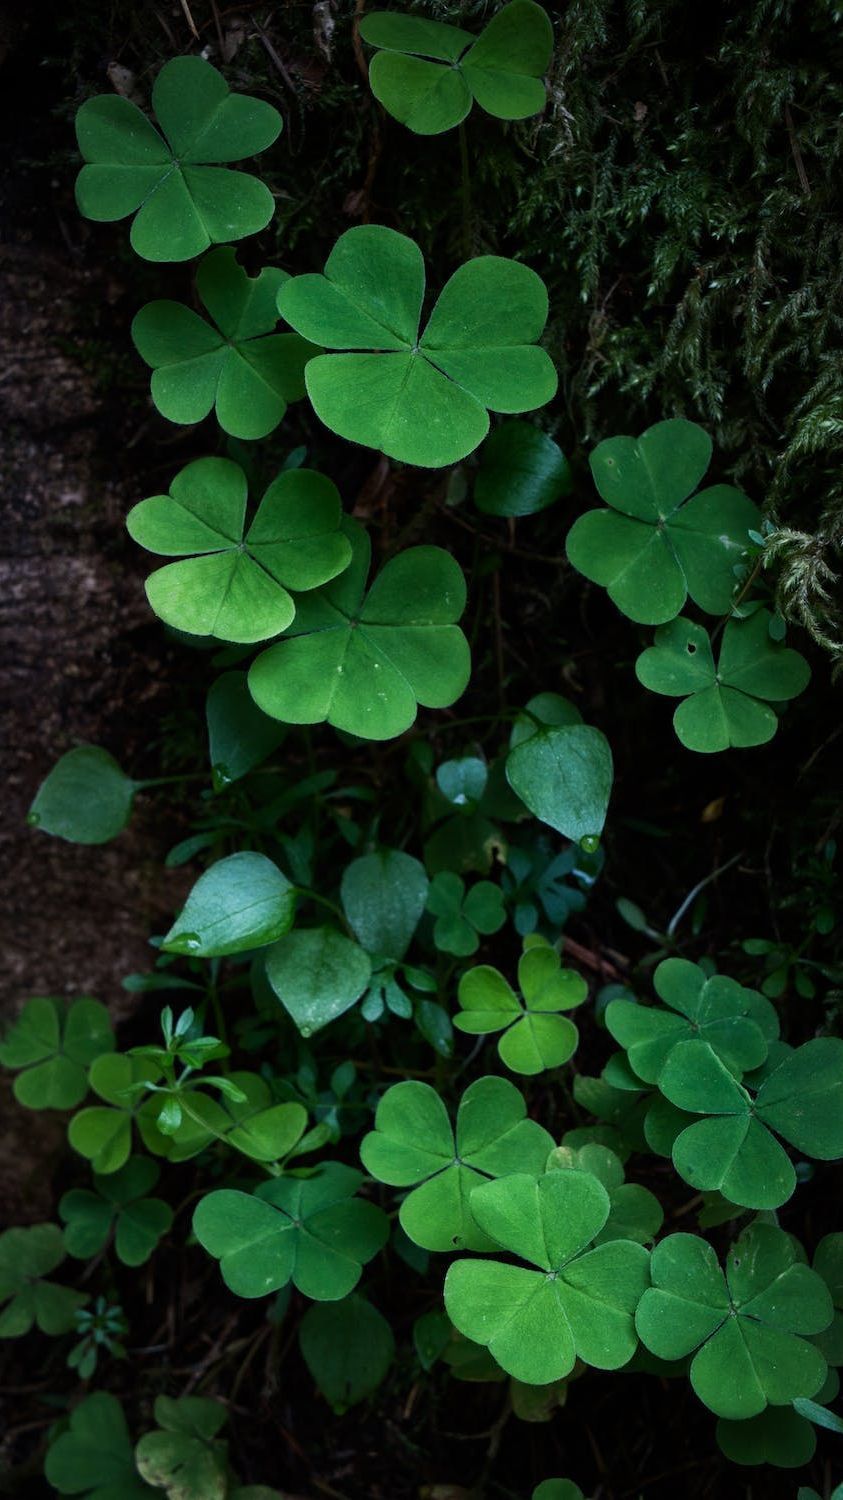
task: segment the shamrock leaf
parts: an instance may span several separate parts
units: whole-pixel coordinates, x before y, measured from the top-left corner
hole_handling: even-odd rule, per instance
[[[454,1325],[468,1337],[485,1346],[505,1371],[527,1384],[544,1385],[570,1374],[576,1359],[601,1369],[618,1369],[631,1359],[637,1344],[633,1314],[648,1281],[648,1252],[639,1244],[618,1239],[589,1249],[608,1219],[611,1204],[605,1188],[589,1173],[570,1170],[549,1173],[537,1179],[519,1173],[473,1189],[470,1208],[480,1228],[505,1251],[530,1263],[534,1270],[497,1261],[456,1261],[447,1272],[444,1292],[446,1309]]]
[[[372,1394],[384,1379],[395,1354],[395,1343],[391,1328],[385,1318],[363,1297],[354,1294],[336,1302],[316,1304],[307,1310],[300,1324],[299,1338],[302,1355],[319,1389],[335,1411],[340,1414]]]
[[[719,1420],[716,1429],[717,1445],[731,1462],[746,1466],[751,1466],[769,1463],[781,1468],[800,1468],[812,1460],[816,1447],[816,1437],[812,1424],[791,1407],[777,1405],[767,1407],[755,1416],[741,1421]],[[800,1489],[800,1497],[805,1493]]]
[[[618,436],[601,442],[590,456],[592,473],[599,492],[610,508],[590,512],[578,519],[567,536],[567,554],[574,567],[592,581],[605,586],[615,605],[635,621],[658,625],[675,618],[689,596],[708,613],[725,614],[729,610],[735,583],[734,568],[749,543],[748,532],[761,526],[760,512],[740,490],[722,484],[694,493],[710,462],[712,442],[702,427],[678,417],[655,424],[638,439]]]
[[[304,1037],[309,1037],[347,1011],[366,990],[372,971],[370,958],[363,948],[332,928],[320,927],[298,930],[288,934],[275,944],[267,955],[266,976],[272,989]]]
[[[572,491],[572,478],[570,465],[558,445],[544,432],[525,421],[506,421],[492,433],[483,445],[474,490],[474,503],[480,512],[497,516],[520,517],[538,513]]]
[[[210,758],[215,791],[221,790],[259,765],[280,745],[286,732],[284,728],[261,712],[254,702],[248,690],[247,678],[244,672],[233,671],[223,673],[215,680],[208,692],[206,710]]]
[[[843,1232],[833,1232],[824,1236],[817,1246],[813,1263],[814,1270],[823,1278],[830,1292],[835,1311],[832,1324],[816,1340],[829,1365],[838,1366],[843,1365]]]
[[[80,1103],[88,1089],[88,1066],[96,1057],[111,1050],[114,1041],[107,1008],[93,999],[79,999],[66,1006],[54,998],[36,998],[28,1001],[0,1044],[0,1065],[20,1071],[13,1084],[13,1092],[19,1103],[29,1108],[72,1109]]]
[[[605,1011],[606,1028],[625,1050],[634,1075],[646,1083],[657,1084],[667,1061],[676,1046],[685,1040],[707,1045],[736,1076],[760,1066],[767,1057],[768,1043],[778,1038],[779,1026],[776,1010],[764,997],[723,975],[708,976],[700,966],[684,959],[670,958],[660,962],[654,973],[654,987],[667,1008],[640,1005],[623,999],[611,1000]]]
[[[836,1038],[817,1038],[792,1051],[762,1082],[754,1099],[707,1043],[684,1041],[675,1046],[659,1078],[659,1089],[678,1110],[710,1117],[690,1124],[677,1135],[672,1151],[674,1164],[685,1181],[700,1191],[720,1190],[731,1202],[754,1208],[777,1208],[792,1195],[796,1182],[794,1168],[773,1130],[802,1154],[825,1161],[843,1157],[843,1041]]]
[[[148,1484],[165,1490],[169,1500],[225,1500],[228,1490],[227,1443],[216,1437],[228,1418],[225,1409],[216,1401],[188,1396],[175,1400],[162,1395],[155,1399],[154,1414],[158,1429],[144,1435],[135,1448],[135,1460],[139,1473]]]
[[[87,1295],[45,1279],[66,1257],[61,1230],[53,1224],[39,1224],[34,1226],[10,1228],[0,1235],[0,1302],[8,1303],[0,1314],[0,1338],[18,1337],[27,1334],[35,1323],[43,1333],[54,1336],[68,1332],[74,1328],[76,1311],[90,1301]]]
[[[268,1083],[257,1074],[235,1071],[225,1075],[239,1096],[227,1091],[218,1100],[197,1090],[189,1093],[190,1113],[185,1110],[180,1126],[168,1139],[167,1159],[173,1162],[184,1161],[196,1155],[214,1140],[219,1140],[253,1160],[264,1162],[275,1162],[288,1156],[303,1135],[307,1122],[307,1110],[298,1102],[276,1102]]]
[[[222,1188],[203,1197],[194,1212],[193,1230],[205,1250],[219,1260],[224,1283],[238,1296],[252,1298],[264,1296],[292,1282],[305,1296],[320,1302],[344,1298],[358,1282],[364,1265],[384,1246],[389,1234],[389,1221],[379,1208],[354,1196],[363,1179],[361,1173],[342,1164],[328,1162],[309,1178],[281,1177],[261,1184],[252,1194]]]
[[[285,639],[262,651],[249,672],[249,688],[256,703],[267,714],[288,723],[327,723],[366,739],[391,739],[414,723],[418,705],[438,709],[452,704],[466,688],[470,670],[469,647],[456,623],[465,607],[466,589],[461,569],[444,550],[430,546],[413,547],[388,561],[366,592],[371,542],[359,523],[349,520],[342,527],[352,546],[352,561],[342,577],[297,601],[296,618]]]
[[[142,785],[126,775],[108,752],[96,746],[82,745],[69,751],[60,758],[40,786],[27,816],[27,824],[44,832],[71,842],[89,845],[103,844],[116,837],[126,826],[130,818],[135,795]]]
[[[156,129],[138,107],[119,95],[100,95],[84,103],[76,115],[77,141],[85,162],[75,183],[78,210],[89,219],[109,222],[135,215],[130,234],[131,246],[139,256],[150,261],[183,261],[198,255],[212,243],[239,239],[262,230],[272,217],[275,202],[268,188],[256,177],[208,164],[237,161],[268,148],[281,132],[282,119],[271,105],[246,95],[231,94],[222,74],[198,56],[172,58],[160,71],[152,89],[152,105],[163,135]]]
[[[501,889],[491,881],[475,882],[466,895],[465,883],[460,876],[446,870],[434,875],[427,897],[427,908],[436,918],[433,934],[435,946],[441,951],[463,957],[475,953],[480,943],[480,935],[489,935],[499,930],[507,919]]]
[[[278,305],[284,319],[304,338],[332,352],[312,358],[305,370],[306,389],[317,415],[333,432],[406,463],[435,468],[456,463],[476,448],[489,430],[488,411],[523,412],[545,404],[556,393],[557,376],[550,358],[536,343],[544,328],[549,307],[542,278],[524,264],[495,256],[481,256],[463,264],[446,284],[422,333],[420,320],[425,288],[424,262],[418,246],[406,236],[380,225],[355,226],[340,237],[326,262],[324,275],[311,274],[293,277],[279,290]]]
[[[458,989],[459,1013],[453,1018],[456,1028],[473,1036],[504,1031],[497,1048],[505,1066],[520,1074],[533,1075],[566,1063],[576,1050],[580,1034],[573,1022],[558,1012],[575,1008],[588,997],[588,985],[576,971],[561,968],[560,955],[541,939],[525,948],[518,965],[518,982],[523,1002],[499,971],[487,965],[468,970],[461,978]]]
[[[489,114],[504,120],[522,119],[540,112],[545,105],[545,87],[542,80],[550,61],[553,39],[552,26],[544,9],[530,0],[513,0],[492,18],[476,40],[462,28],[393,12],[374,12],[361,19],[360,34],[367,43],[380,49],[370,62],[369,79],[373,94],[391,115],[419,135],[439,134],[462,122],[475,102]]]
[[[64,1244],[68,1253],[76,1258],[88,1259],[104,1248],[113,1230],[116,1255],[123,1264],[134,1267],[144,1264],[157,1246],[159,1240],[171,1227],[173,1216],[170,1206],[161,1199],[146,1196],[158,1180],[159,1168],[149,1157],[130,1157],[121,1170],[106,1176],[93,1174],[94,1191],[72,1188],[59,1200],[59,1215],[65,1223]]]
[[[73,1148],[91,1161],[95,1172],[103,1176],[117,1171],[127,1162],[131,1149],[133,1121],[136,1117],[142,1138],[149,1149],[160,1149],[166,1145],[149,1118],[148,1100],[144,1111],[137,1085],[161,1077],[158,1068],[147,1059],[109,1052],[95,1059],[89,1070],[89,1086],[104,1103],[84,1108],[73,1116],[68,1127],[68,1141]]]
[[[680,617],[656,632],[654,643],[637,658],[636,673],[644,687],[667,696],[687,696],[674,712],[673,725],[679,740],[689,749],[705,753],[764,744],[774,736],[779,720],[769,704],[798,696],[807,685],[811,672],[805,659],[797,652],[770,638],[770,614],[761,608],[745,619],[730,618],[723,633],[717,668],[706,629]]]
[[[799,1261],[791,1236],[770,1224],[755,1223],[746,1230],[730,1249],[724,1276],[713,1249],[699,1237],[683,1233],[671,1235],[656,1246],[651,1257],[652,1287],[644,1292],[636,1316],[636,1328],[645,1347],[662,1359],[673,1360],[695,1353],[689,1370],[691,1383],[699,1399],[718,1415],[735,1421],[750,1418],[770,1405],[783,1405],[800,1396],[814,1396],[826,1377],[826,1364],[818,1350],[801,1335],[813,1335],[828,1326],[832,1315],[831,1299],[821,1278]]]
[[[429,884],[424,868],[418,860],[401,851],[382,849],[357,859],[347,866],[342,877],[340,892],[344,913],[358,940],[369,954],[399,960],[408,948],[425,907]]]
[[[399,1220],[407,1236],[424,1249],[448,1252],[456,1247],[477,1250],[490,1249],[494,1242],[475,1223],[469,1203],[471,1190],[485,1180],[515,1171],[541,1173],[554,1141],[540,1125],[526,1118],[526,1104],[520,1092],[507,1080],[486,1076],[475,1081],[464,1093],[458,1109],[455,1133],[440,1095],[429,1085],[413,1080],[394,1085],[385,1092],[376,1110],[375,1129],[364,1137],[359,1151],[364,1165],[373,1177],[392,1186],[413,1188],[400,1205]]]
[[[195,883],[179,916],[164,938],[162,947],[165,952],[184,953],[200,957],[226,956],[266,946],[273,943],[289,930],[294,920],[296,901],[295,889],[274,863],[266,856],[252,851],[241,851],[217,861]]]
[[[44,1466],[45,1478],[60,1495],[84,1495],[85,1500],[151,1500],[153,1492],[138,1475],[126,1420],[118,1399],[108,1392],[96,1392],[82,1399],[70,1415],[68,1428],[49,1444]]]
[[[204,458],[188,464],[173,480],[169,494],[144,499],[129,512],[126,526],[134,540],[151,552],[185,559],[157,570],[147,578],[146,591],[150,606],[164,622],[187,633],[243,643],[259,642],[280,633],[292,623],[296,610],[288,589],[311,590],[345,570],[352,554],[349,542],[339,529],[342,514],[339,494],[331,480],[315,471],[300,468],[282,471],[267,489],[247,530],[245,524],[248,484],[241,467],[225,458]]]
[[[534,815],[564,836],[590,850],[595,849],[604,825],[613,781],[613,761],[608,741],[598,729],[579,723],[564,723],[554,727],[537,727],[525,737],[519,737],[510,749],[506,761],[506,777],[511,787]]]
[[[612,1149],[593,1141],[575,1149],[564,1145],[553,1149],[547,1164],[547,1170],[574,1169],[591,1173],[606,1188],[610,1201],[610,1214],[603,1228],[595,1238],[595,1245],[618,1239],[632,1240],[645,1245],[651,1244],[661,1227],[664,1216],[661,1206],[653,1193],[638,1184],[626,1183],[622,1160]]]
[[[160,414],[177,424],[199,423],[213,408],[221,429],[239,439],[263,439],[281,422],[288,404],[305,396],[304,367],[308,359],[320,351],[293,333],[277,333],[276,296],[288,274],[271,266],[263,269],[255,278],[248,275],[238,263],[233,247],[225,246],[210,252],[201,262],[196,273],[197,293],[216,328],[184,304],[163,299],[145,305],[134,318],[131,331],[137,351],[152,370],[151,395]]]

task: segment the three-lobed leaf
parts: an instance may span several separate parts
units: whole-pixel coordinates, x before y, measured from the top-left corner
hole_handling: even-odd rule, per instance
[[[154,1488],[165,1490],[169,1500],[225,1500],[228,1490],[227,1443],[217,1436],[227,1419],[225,1408],[215,1401],[189,1396],[176,1400],[163,1396],[157,1396],[153,1412],[159,1428],[142,1436],[135,1449],[136,1466],[143,1479]]]
[[[171,1207],[163,1199],[147,1196],[158,1180],[159,1168],[149,1157],[131,1157],[120,1170],[105,1176],[93,1174],[94,1190],[72,1189],[62,1195],[58,1207],[59,1215],[65,1223],[64,1244],[69,1255],[87,1260],[100,1252],[113,1232],[116,1255],[123,1264],[134,1267],[144,1264],[154,1251],[160,1239],[171,1227],[173,1216]]]
[[[0,1235],[0,1303],[6,1304],[0,1312],[0,1338],[20,1337],[29,1333],[34,1324],[44,1333],[54,1336],[66,1333],[74,1328],[76,1311],[90,1301],[87,1295],[47,1279],[66,1257],[61,1230],[55,1225],[47,1223],[9,1229]]]
[[[107,1009],[100,1002],[86,998],[73,1001],[69,1006],[51,997],[37,997],[27,1002],[21,1013],[0,1042],[0,1064],[18,1072],[12,1087],[17,1101],[28,1108],[72,1109],[81,1102],[88,1090],[88,1066],[97,1057],[112,1050],[114,1038]]]
[[[479,966],[469,970],[462,976],[458,989],[459,1012],[453,1020],[457,1029],[474,1036],[503,1032],[497,1045],[502,1060],[512,1071],[526,1075],[534,1075],[567,1062],[576,1050],[579,1035],[575,1024],[560,1012],[575,1008],[587,998],[588,986],[576,971],[561,968],[561,958],[552,947],[540,941],[528,946],[518,962],[518,982],[522,1001],[499,971],[490,966]]]
[[[152,1500],[153,1491],[138,1474],[127,1423],[120,1403],[114,1395],[104,1391],[97,1391],[85,1397],[70,1414],[67,1430],[59,1434],[48,1448],[44,1466],[45,1477],[54,1490],[62,1495],[84,1496],[86,1500]]]

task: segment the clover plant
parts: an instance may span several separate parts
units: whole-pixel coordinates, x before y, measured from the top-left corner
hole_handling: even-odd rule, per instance
[[[227,1418],[225,1410],[216,1402],[199,1397],[186,1396],[177,1401],[160,1394],[155,1401],[154,1414],[158,1427],[141,1438],[135,1450],[136,1465],[141,1477],[155,1489],[163,1489],[171,1500],[225,1500],[228,1490],[228,1446],[218,1435]]]
[[[99,1253],[113,1235],[115,1253],[123,1264],[134,1267],[145,1263],[153,1253],[160,1239],[171,1228],[173,1216],[170,1206],[159,1198],[147,1196],[158,1180],[161,1171],[154,1161],[143,1155],[130,1158],[121,1169],[110,1175],[93,1177],[94,1190],[79,1188],[67,1191],[59,1201],[59,1214],[64,1222],[64,1245],[69,1255],[85,1260]]]
[[[506,916],[501,888],[492,882],[483,880],[476,882],[467,890],[461,877],[450,871],[442,871],[433,876],[427,897],[427,909],[435,918],[433,933],[434,942],[439,951],[462,957],[469,956],[478,950],[481,937],[493,934],[505,924]]]
[[[532,1075],[560,1066],[572,1057],[579,1039],[577,1028],[567,1016],[559,1013],[578,1007],[588,996],[588,986],[576,971],[562,968],[559,954],[540,938],[527,941],[518,966],[518,982],[521,999],[501,973],[489,965],[471,968],[461,978],[458,990],[459,1012],[453,1022],[460,1031],[473,1035],[503,1032],[497,1045],[500,1058],[510,1070],[519,1074]]]
[[[78,999],[66,1007],[55,998],[34,998],[26,1003],[20,1015],[0,1043],[0,1065],[18,1071],[12,1088],[19,1103],[29,1108],[72,1109],[80,1103],[88,1091],[88,1066],[97,1057],[112,1050],[114,1039],[107,1008],[94,999]]]
[[[299,1335],[300,1348],[306,1364],[320,1391],[336,1413],[340,1413],[371,1396],[386,1376],[395,1355],[395,1340],[388,1322],[372,1304],[359,1294],[353,1293],[337,1301],[316,1303],[308,1309],[302,1320]]]
[[[67,1430],[60,1433],[48,1448],[45,1464],[45,1477],[60,1495],[83,1495],[86,1500],[151,1500],[154,1492],[139,1475],[135,1467],[133,1447],[123,1411],[116,1397],[104,1390],[87,1395],[70,1415]]]
[[[13,1227],[0,1234],[0,1302],[5,1304],[0,1311],[0,1338],[15,1338],[28,1334],[34,1323],[43,1333],[55,1335],[70,1331],[75,1325],[75,1312],[89,1301],[88,1295],[47,1279],[65,1259],[65,1248],[61,1231],[56,1225],[45,1223],[23,1228]]]

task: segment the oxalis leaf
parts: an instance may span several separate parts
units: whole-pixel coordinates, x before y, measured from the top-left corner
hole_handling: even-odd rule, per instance
[[[302,1036],[309,1037],[349,1009],[366,990],[372,973],[371,960],[363,948],[332,928],[319,927],[298,930],[287,935],[273,946],[266,958],[266,976],[272,989],[298,1028]]]
[[[218,1099],[197,1090],[189,1092],[190,1114],[185,1113],[177,1130],[167,1138],[166,1158],[173,1163],[191,1159],[214,1141],[221,1141],[251,1159],[264,1162],[274,1162],[287,1157],[302,1137],[307,1123],[307,1111],[297,1101],[277,1102],[267,1082],[257,1074],[234,1071],[225,1076],[242,1097],[237,1099],[224,1094]]]
[[[276,1291],[291,1282],[305,1295],[318,1302],[343,1299],[357,1284],[364,1265],[384,1246],[389,1234],[389,1221],[377,1206],[353,1197],[363,1180],[361,1173],[342,1164],[327,1162],[310,1178],[281,1177],[261,1184],[252,1194],[224,1189],[207,1194],[195,1208],[193,1230],[205,1250],[219,1260],[222,1277],[228,1287],[242,1298],[257,1298]]]
[[[66,1006],[56,998],[38,998],[29,1000],[0,1043],[0,1065],[20,1071],[14,1082],[13,1091],[18,1102],[29,1108],[73,1109],[81,1102],[88,1090],[88,1065],[97,1057],[112,1050],[114,1040],[107,1008],[94,999],[79,999]]]
[[[151,1118],[152,1108],[156,1114],[160,1105],[152,1100],[145,1101],[135,1087],[140,1082],[160,1079],[160,1072],[154,1064],[143,1058],[132,1058],[118,1053],[107,1053],[95,1059],[89,1070],[90,1088],[104,1103],[86,1107],[75,1114],[68,1125],[68,1140],[72,1148],[91,1161],[94,1171],[104,1175],[118,1171],[127,1162],[131,1150],[133,1121],[136,1120],[145,1145],[159,1154],[166,1154],[166,1139],[157,1132]]]
[[[643,1293],[636,1316],[636,1328],[645,1347],[661,1358],[673,1360],[695,1353],[690,1368],[690,1381],[700,1400],[719,1416],[737,1421],[755,1416],[769,1404],[781,1406],[800,1396],[813,1396],[820,1388],[826,1376],[826,1363],[819,1351],[801,1335],[816,1334],[829,1325],[832,1315],[831,1299],[821,1278],[799,1261],[791,1237],[772,1225],[757,1223],[746,1229],[730,1250],[724,1275],[713,1249],[699,1237],[683,1233],[669,1236],[655,1247],[651,1259],[652,1288]]]
[[[719,1420],[716,1429],[717,1445],[731,1462],[746,1466],[772,1464],[780,1468],[800,1468],[812,1460],[816,1447],[816,1437],[812,1424],[790,1407],[777,1405],[766,1407],[764,1411],[751,1418],[741,1421]]]
[[[27,824],[44,832],[75,843],[94,845],[106,843],[123,831],[130,819],[135,795],[142,785],[126,775],[111,754],[98,747],[82,744],[61,757],[40,786],[27,816]]]
[[[622,999],[612,1000],[606,1008],[605,1021],[610,1034],[625,1048],[632,1072],[644,1083],[657,1084],[670,1055],[681,1041],[695,1041],[708,1045],[735,1076],[759,1067],[767,1058],[768,1044],[778,1038],[779,1024],[775,1009],[763,996],[720,974],[709,977],[700,966],[684,959],[668,958],[658,965],[654,974],[654,987],[666,1008],[639,1005]]]
[[[488,1250],[495,1244],[475,1221],[469,1202],[472,1189],[486,1180],[515,1171],[541,1173],[553,1142],[547,1131],[526,1116],[526,1104],[519,1090],[505,1079],[488,1077],[476,1080],[462,1095],[454,1131],[440,1095],[429,1085],[413,1080],[394,1085],[385,1092],[376,1110],[375,1129],[364,1137],[360,1149],[362,1162],[373,1177],[392,1186],[413,1188],[400,1205],[399,1220],[407,1236],[426,1250],[449,1251],[458,1248]]]
[[[574,1482],[568,1479],[551,1478],[544,1481],[535,1488],[532,1495],[532,1500],[584,1500],[583,1493],[579,1486]]]
[[[375,12],[362,18],[359,31],[365,42],[380,49],[370,63],[369,78],[373,94],[392,116],[418,134],[433,135],[450,129],[466,118],[474,102],[494,117],[506,120],[521,119],[541,112],[546,99],[543,78],[551,58],[553,35],[550,21],[544,9],[528,0],[514,0],[493,16],[476,40],[462,28],[394,12]]]
[[[540,512],[571,491],[572,479],[570,465],[558,445],[545,433],[525,421],[505,421],[483,444],[474,490],[474,503],[481,512],[497,516],[520,517]]]
[[[195,883],[179,916],[163,940],[162,949],[167,952],[183,953],[199,957],[225,956],[270,945],[290,929],[295,918],[296,890],[269,857],[251,851],[243,851],[217,861]]]
[[[0,1235],[0,1303],[6,1303],[0,1314],[0,1338],[19,1337],[29,1333],[34,1324],[44,1333],[54,1336],[66,1333],[75,1327],[75,1313],[89,1301],[89,1296],[46,1279],[66,1258],[61,1230],[54,1224],[38,1224],[32,1226],[11,1228]]]
[[[154,1492],[137,1473],[129,1431],[119,1400],[108,1392],[95,1392],[82,1400],[71,1413],[68,1430],[60,1434],[49,1446],[44,1465],[45,1478],[60,1495],[83,1495],[86,1500],[151,1500]]]
[[[319,1389],[336,1412],[341,1413],[372,1394],[385,1377],[394,1356],[395,1344],[391,1328],[385,1318],[364,1297],[354,1294],[338,1302],[317,1304],[307,1310],[300,1325],[299,1338],[302,1355]]]
[[[530,942],[518,963],[518,980],[523,1002],[499,971],[490,966],[479,966],[467,971],[460,980],[458,991],[460,1011],[454,1018],[456,1028],[473,1036],[504,1032],[498,1044],[499,1055],[507,1067],[520,1074],[533,1075],[566,1063],[576,1050],[579,1034],[573,1022],[558,1013],[578,1007],[588,996],[588,985],[576,971],[562,968],[560,955],[540,938]]]
[[[658,1200],[649,1190],[635,1183],[625,1183],[623,1162],[612,1149],[593,1141],[576,1148],[564,1145],[555,1148],[547,1162],[547,1171],[574,1169],[588,1172],[604,1185],[610,1199],[610,1213],[605,1225],[595,1238],[595,1245],[617,1239],[634,1240],[646,1246],[653,1242],[661,1227],[664,1215]]]
[[[225,246],[210,252],[201,262],[196,273],[196,290],[215,327],[184,304],[165,299],[144,305],[132,322],[132,338],[140,355],[152,370],[151,391],[156,408],[170,421],[182,424],[200,422],[213,408],[221,429],[239,439],[260,439],[272,432],[283,418],[288,404],[305,396],[304,365],[319,350],[293,333],[275,333],[278,320],[276,296],[288,273],[269,266],[252,278],[239,266],[233,247]]]
[[[779,719],[769,703],[786,701],[801,694],[810,679],[810,668],[803,656],[771,638],[769,612],[759,609],[746,619],[730,618],[724,631],[716,668],[708,632],[701,626],[680,618],[657,631],[652,645],[637,658],[636,673],[643,685],[652,691],[669,696],[683,696],[685,700],[675,709],[673,725],[680,742],[691,750],[709,754],[732,747],[741,748],[767,743],[775,734]]]
[[[450,871],[440,871],[432,880],[427,898],[427,908],[435,917],[433,936],[436,947],[441,951],[464,957],[478,951],[481,935],[489,935],[499,930],[505,924],[506,914],[502,891],[494,882],[482,880],[474,883],[467,892],[463,878]]]
[[[661,624],[677,616],[688,595],[707,613],[727,614],[735,585],[734,567],[749,544],[748,532],[761,526],[760,512],[741,491],[723,484],[694,493],[710,462],[712,442],[705,431],[695,423],[678,418],[657,423],[638,438],[618,437],[602,441],[589,457],[597,489],[610,508],[590,512],[577,520],[568,535],[567,550],[571,564],[592,581],[605,586],[616,605],[632,619],[645,624]]]
[[[327,723],[366,739],[390,739],[413,725],[419,705],[440,709],[453,703],[466,688],[470,670],[469,644],[456,624],[465,606],[466,590],[462,572],[450,556],[438,547],[416,546],[389,560],[366,592],[370,555],[369,537],[357,522],[347,520],[342,527],[353,548],[352,562],[339,579],[297,600],[296,618],[284,639],[260,653],[249,672],[249,688],[256,703],[267,715],[288,723]]]
[[[684,1180],[700,1191],[718,1190],[732,1202],[756,1209],[780,1207],[793,1193],[796,1183],[795,1169],[776,1135],[780,1136],[802,1154],[825,1161],[843,1157],[843,1041],[836,1038],[817,1038],[796,1049],[768,1074],[753,1097],[706,1042],[684,1040],[675,1047],[659,1077],[659,1088],[667,1100],[683,1112],[710,1116],[687,1125],[675,1138],[672,1152],[674,1165]]]
[[[446,284],[423,331],[419,328],[426,281],[423,258],[416,242],[387,227],[365,224],[342,234],[326,262],[324,274],[295,276],[280,289],[277,303],[284,319],[307,340],[333,352],[311,359],[304,372],[308,393],[317,415],[332,431],[407,463],[436,468],[458,462],[478,446],[489,430],[488,410],[515,414],[546,404],[556,392],[557,376],[548,354],[536,345],[548,316],[547,292],[539,276],[524,264],[495,256],[481,256],[463,264]]]
[[[648,1283],[649,1254],[641,1244],[618,1239],[589,1250],[610,1215],[610,1199],[603,1185],[588,1173],[572,1170],[549,1173],[537,1179],[518,1173],[474,1188],[470,1208],[480,1228],[501,1248],[527,1262],[536,1270],[495,1261],[456,1261],[450,1268],[445,1279],[445,1305],[452,1322],[466,1336],[485,1346],[508,1373],[527,1384],[544,1385],[569,1375],[577,1358],[600,1369],[616,1369],[629,1362],[637,1345],[633,1314]]]
[[[129,1159],[121,1170],[106,1176],[93,1174],[94,1191],[73,1188],[61,1197],[58,1207],[59,1215],[65,1223],[64,1243],[68,1253],[76,1258],[89,1259],[104,1247],[113,1229],[115,1251],[122,1264],[134,1267],[145,1263],[172,1224],[173,1214],[169,1205],[161,1199],[147,1196],[158,1180],[159,1170],[157,1164],[148,1158],[136,1156]]]
[[[137,254],[150,261],[182,261],[196,256],[213,243],[235,240],[262,230],[272,217],[275,202],[268,188],[254,176],[209,164],[238,161],[270,147],[283,127],[276,109],[259,99],[231,93],[221,73],[200,57],[182,56],[165,63],[153,85],[152,104],[162,135],[136,105],[117,95],[101,95],[87,101],[76,114],[78,146],[85,162],[75,183],[78,210],[88,219],[111,222],[134,215],[129,242]]]
[[[139,1474],[153,1487],[165,1490],[169,1500],[225,1500],[228,1489],[227,1443],[217,1436],[227,1420],[227,1412],[218,1402],[190,1396],[176,1400],[163,1396],[157,1396],[153,1412],[159,1429],[145,1434],[136,1445],[135,1460]]]
[[[267,489],[247,530],[245,525],[248,484],[242,469],[226,458],[202,458],[187,465],[173,480],[169,493],[144,499],[129,512],[126,525],[132,538],[150,552],[184,559],[157,570],[147,578],[146,591],[151,607],[166,624],[189,633],[243,643],[262,641],[282,632],[292,623],[296,610],[289,590],[311,590],[342,573],[351,559],[351,546],[340,528],[342,513],[339,493],[331,480],[315,471],[300,468],[282,471]]]
[[[595,849],[604,825],[613,781],[613,762],[608,740],[597,728],[572,722],[558,727],[541,728],[509,750],[506,760],[506,777],[511,787],[534,815],[564,836],[590,850]]]

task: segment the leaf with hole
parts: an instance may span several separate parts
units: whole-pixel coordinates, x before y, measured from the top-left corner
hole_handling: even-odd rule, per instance
[[[155,1399],[154,1416],[159,1428],[142,1436],[135,1449],[135,1460],[140,1476],[155,1488],[165,1490],[169,1500],[225,1500],[228,1490],[228,1444],[217,1436],[227,1420],[227,1411],[218,1402],[190,1396],[173,1399],[160,1395]]]
[[[106,1006],[93,999],[78,999],[66,1005],[58,999],[38,997],[27,1002],[20,1015],[5,1034],[0,1045],[0,1065],[18,1071],[12,1090],[19,1103],[29,1108],[73,1109],[81,1102],[88,1090],[88,1066],[97,1057],[112,1050],[114,1038]]]
[[[541,278],[525,264],[488,254],[466,262],[450,277],[422,331],[420,323],[425,287],[424,260],[414,240],[378,224],[349,229],[336,243],[321,274],[294,276],[279,290],[278,305],[284,319],[305,338],[331,352],[312,358],[304,371],[308,394],[318,417],[337,435],[376,449],[401,462],[435,468],[456,463],[475,449],[489,431],[489,410],[514,414],[542,406],[554,396],[558,381],[550,356],[537,345],[547,320],[548,296]]]

